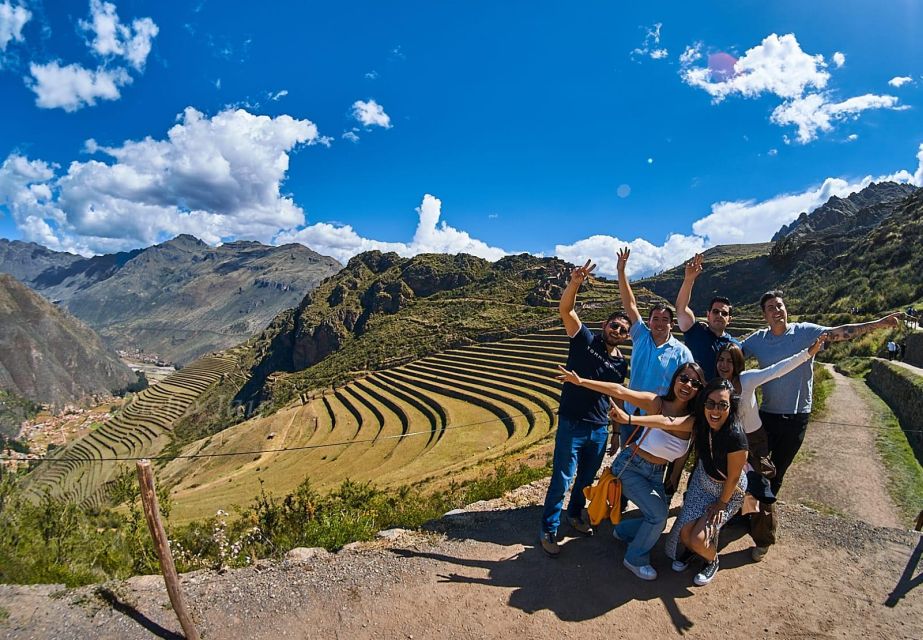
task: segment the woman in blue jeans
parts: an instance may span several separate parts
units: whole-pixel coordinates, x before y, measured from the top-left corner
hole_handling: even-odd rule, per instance
[[[685,419],[692,413],[692,403],[705,382],[703,370],[696,363],[686,363],[677,368],[671,380],[668,393],[662,396],[647,392],[633,391],[620,384],[583,379],[561,367],[560,379],[631,403],[649,415],[660,415],[676,419],[674,424],[645,429],[641,435],[630,439],[634,443],[623,449],[613,462],[612,473],[621,477],[623,494],[637,506],[642,514],[641,518],[622,520],[613,531],[614,537],[628,543],[623,565],[638,577],[645,580],[655,580],[658,574],[650,562],[650,552],[662,532],[668,518],[669,504],[664,487],[663,478],[667,463],[685,455],[690,445],[692,421]],[[619,407],[613,406],[616,422],[630,425],[632,418]]]

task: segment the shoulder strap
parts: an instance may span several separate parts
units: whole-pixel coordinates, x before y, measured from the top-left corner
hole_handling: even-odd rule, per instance
[[[626,464],[615,478],[618,480],[627,468],[628,464],[633,458],[637,453],[638,450],[650,431],[648,427],[637,443],[629,446],[633,446],[632,454],[631,455],[626,463]],[[641,427],[641,425],[637,425],[637,426],[629,438],[629,443]]]

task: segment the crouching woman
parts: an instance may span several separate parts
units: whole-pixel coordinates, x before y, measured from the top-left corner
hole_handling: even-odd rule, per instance
[[[678,572],[684,571],[695,553],[705,560],[705,565],[693,580],[696,585],[702,586],[711,582],[719,568],[717,546],[720,529],[741,507],[746,489],[746,475],[742,472],[747,459],[747,437],[738,420],[738,398],[733,393],[733,385],[727,380],[715,377],[700,394],[695,410],[693,432],[698,461],[688,487],[681,510],[666,540],[665,550],[668,556],[674,559],[673,569]]]

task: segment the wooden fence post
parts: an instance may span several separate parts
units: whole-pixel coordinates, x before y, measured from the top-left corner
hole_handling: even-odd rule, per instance
[[[165,530],[160,519],[159,507],[153,474],[150,461],[145,459],[137,462],[137,470],[143,507],[147,523],[152,536],[167,590],[172,607],[179,621],[187,640],[199,640],[200,636],[194,625],[190,614],[185,604],[178,577]]]

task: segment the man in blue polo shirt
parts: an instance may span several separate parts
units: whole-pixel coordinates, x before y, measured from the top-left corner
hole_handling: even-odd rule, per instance
[[[592,483],[604,457],[608,436],[609,399],[606,395],[564,382],[561,396],[551,479],[544,504],[540,545],[549,556],[556,558],[561,551],[556,538],[566,491],[569,483],[574,482],[567,510],[568,523],[579,533],[592,536],[593,530],[583,517],[586,501],[582,489]],[[574,371],[581,377],[620,383],[624,381],[628,371],[628,363],[617,347],[628,339],[629,321],[624,313],[614,313],[605,321],[599,334],[595,334],[583,324],[575,311],[576,296],[581,286],[596,266],[588,260],[585,265],[573,269],[567,286],[559,303],[559,312],[570,342],[566,368]]]
[[[649,312],[648,326],[641,317],[634,295],[625,272],[631,250],[626,247],[619,251],[617,266],[621,301],[631,323],[630,335],[632,339],[631,370],[629,389],[650,392],[660,395],[667,393],[671,378],[679,365],[695,361],[688,348],[672,336],[673,312],[668,306],[659,303],[652,306]],[[620,444],[624,447],[631,434],[632,426],[620,425]],[[641,411],[626,401],[624,409],[629,414]]]
[[[691,352],[696,363],[702,367],[707,381],[717,376],[716,366],[717,352],[728,343],[740,344],[725,331],[731,320],[732,307],[728,298],[717,296],[710,301],[705,323],[697,321],[694,313],[689,305],[695,280],[703,271],[703,259],[701,254],[696,254],[685,266],[684,279],[676,299],[676,309],[679,328],[684,334],[684,342]]]

